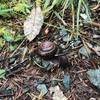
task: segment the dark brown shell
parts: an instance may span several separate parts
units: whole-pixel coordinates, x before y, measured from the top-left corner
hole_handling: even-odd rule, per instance
[[[50,41],[45,41],[41,43],[38,48],[38,54],[45,59],[49,59],[53,57],[55,56],[53,55],[55,55],[57,51],[57,47],[56,44]]]

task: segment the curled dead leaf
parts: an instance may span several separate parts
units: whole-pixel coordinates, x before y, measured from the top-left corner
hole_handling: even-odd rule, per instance
[[[41,12],[41,8],[38,6],[35,8],[34,6],[30,14],[26,19],[24,23],[24,33],[28,40],[31,41],[38,35],[40,31],[43,24],[44,18]]]

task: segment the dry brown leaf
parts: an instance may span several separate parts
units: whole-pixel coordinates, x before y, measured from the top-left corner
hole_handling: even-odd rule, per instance
[[[38,35],[40,31],[43,24],[44,18],[41,12],[41,8],[38,6],[35,8],[34,6],[30,14],[26,19],[24,23],[24,33],[28,40],[31,41]]]
[[[67,100],[67,99],[64,95],[59,86],[58,85],[54,87],[50,87],[50,89],[49,89],[51,96],[53,93],[52,99],[55,100]]]

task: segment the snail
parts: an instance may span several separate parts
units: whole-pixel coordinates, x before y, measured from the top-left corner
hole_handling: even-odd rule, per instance
[[[62,67],[64,67],[68,65],[69,67],[69,64],[66,54],[57,54],[57,51],[59,51],[57,46],[54,42],[48,41],[43,41],[45,42],[40,42],[42,43],[38,46],[38,50],[36,51],[38,51],[38,55],[40,55],[42,59],[43,58],[45,60],[50,62],[50,64],[55,65],[56,65],[55,62],[56,60],[57,65]],[[58,65],[58,64],[59,64],[60,65]]]
[[[38,54],[45,59],[50,59],[54,57],[57,51],[57,47],[56,44],[50,41],[45,41],[41,43],[38,48]]]

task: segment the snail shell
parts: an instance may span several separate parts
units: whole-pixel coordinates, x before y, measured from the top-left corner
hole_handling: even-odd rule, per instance
[[[53,58],[57,51],[57,47],[56,44],[50,41],[45,41],[41,43],[38,48],[38,54],[45,59],[49,59]]]

